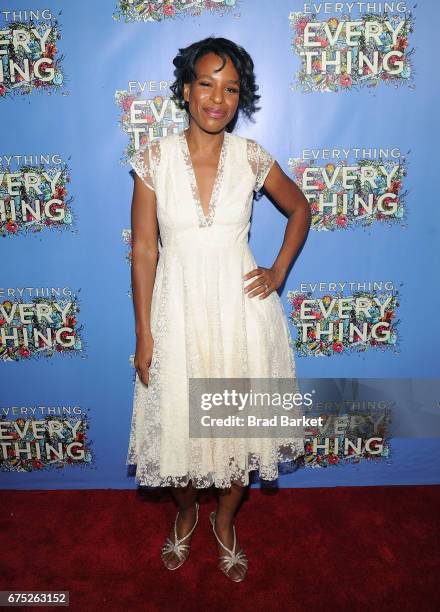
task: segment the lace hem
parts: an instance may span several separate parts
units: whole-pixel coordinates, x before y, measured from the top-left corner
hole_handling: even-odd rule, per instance
[[[246,487],[250,482],[249,475],[251,471],[258,471],[258,477],[263,481],[273,482],[281,475],[298,470],[297,460],[305,454],[304,443],[302,438],[280,441],[277,449],[275,449],[276,457],[271,463],[264,463],[258,453],[248,452],[247,467],[240,467],[233,458],[229,460],[229,465],[225,467],[225,474],[219,475],[213,472],[203,473],[199,470],[190,470],[187,474],[180,476],[170,475],[160,476],[157,471],[148,466],[143,466],[136,471],[135,479],[140,486],[155,487],[186,487],[191,480],[194,487],[200,489],[213,486],[217,488],[229,488],[232,482]],[[137,464],[127,459],[127,465],[132,466]]]

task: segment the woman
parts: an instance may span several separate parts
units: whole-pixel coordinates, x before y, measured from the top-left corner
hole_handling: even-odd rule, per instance
[[[136,478],[142,486],[169,486],[178,510],[171,533],[160,554],[167,569],[178,569],[188,557],[190,540],[198,519],[197,490],[213,485],[218,493],[218,507],[209,517],[217,541],[220,570],[233,581],[242,581],[246,574],[248,559],[236,540],[234,517],[249,481],[249,471],[258,469],[261,479],[276,479],[278,461],[293,461],[304,453],[303,439],[247,439],[229,438],[201,439],[188,436],[188,378],[295,377],[295,364],[287,322],[277,292],[293,259],[303,242],[310,223],[309,203],[294,182],[286,176],[272,156],[255,141],[232,134],[240,110],[248,119],[258,109],[253,60],[243,48],[224,38],[211,37],[183,48],[174,60],[176,80],[171,87],[176,104],[187,111],[189,127],[179,134],[170,134],[141,147],[131,160],[135,173],[132,207],[132,284],[136,319],[135,388],[131,434],[127,463],[137,465]],[[247,242],[254,191],[263,187],[289,217],[282,247],[271,268],[258,267]]]

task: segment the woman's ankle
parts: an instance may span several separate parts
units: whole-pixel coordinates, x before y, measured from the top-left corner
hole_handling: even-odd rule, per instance
[[[234,522],[234,516],[232,515],[224,515],[216,513],[215,520],[215,524],[216,528],[225,530],[226,529],[231,529]]]
[[[179,513],[185,516],[195,515],[196,513],[196,502],[194,502],[194,503],[180,507],[181,506],[178,507]]]

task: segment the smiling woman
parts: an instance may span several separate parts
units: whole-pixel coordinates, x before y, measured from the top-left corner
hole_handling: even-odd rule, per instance
[[[308,202],[293,181],[285,175],[271,154],[255,141],[232,133],[240,112],[251,119],[258,99],[252,60],[243,48],[224,38],[209,38],[182,49],[174,60],[176,81],[171,86],[175,103],[188,113],[189,127],[183,133],[166,135],[142,147],[130,160],[136,173],[132,207],[132,281],[136,320],[136,381],[128,463],[137,465],[136,475],[141,485],[169,487],[179,509],[172,532],[162,548],[162,561],[168,569],[175,570],[185,562],[189,552],[189,539],[198,520],[197,490],[214,486],[218,495],[218,509],[209,517],[218,545],[220,571],[237,583],[245,578],[248,562],[236,539],[233,520],[249,480],[249,471],[258,471],[261,479],[276,480],[279,462],[293,462],[304,453],[303,437],[288,438],[248,437],[201,438],[189,437],[189,378],[288,378],[295,384],[295,364],[287,320],[277,292],[293,258],[303,242],[311,219]],[[289,217],[283,245],[271,269],[258,266],[248,243],[253,194],[264,186]]]
[[[198,118],[192,114],[197,109],[194,105],[190,108],[189,94],[191,90],[192,98],[191,102],[195,103],[198,96],[204,97],[200,101],[204,110],[211,110],[214,114],[214,119],[220,119],[216,114],[220,113],[223,120],[226,116],[226,107],[229,111],[229,121],[223,121],[223,130],[232,131],[238,118],[238,111],[242,112],[246,118],[251,119],[253,114],[260,108],[255,105],[261,97],[255,92],[259,89],[255,81],[253,60],[245,50],[228,39],[210,37],[180,50],[173,62],[176,68],[175,73],[176,79],[170,88],[174,95],[174,100],[180,109],[185,109],[194,122]],[[225,92],[225,96],[219,101],[218,94],[220,90]],[[204,87],[207,91],[201,92]],[[222,103],[225,108],[220,108]],[[210,97],[212,91],[214,96]]]

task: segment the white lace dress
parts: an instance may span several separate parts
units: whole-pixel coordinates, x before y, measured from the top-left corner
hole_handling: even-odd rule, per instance
[[[279,477],[278,463],[291,462],[304,453],[304,438],[193,438],[189,436],[188,377],[231,378],[296,378],[292,341],[283,307],[276,290],[264,299],[250,298],[244,292],[243,275],[258,266],[248,243],[248,237],[254,192],[262,187],[274,159],[263,147],[253,140],[225,132],[207,217],[203,211],[185,134],[170,134],[142,147],[130,160],[134,169],[148,187],[155,191],[160,238],[158,263],[151,304],[151,327],[154,343],[148,386],[143,384],[136,373],[127,465],[136,465],[136,481],[145,486],[185,486],[191,480],[196,488],[229,487],[232,481],[248,485],[250,471],[257,470],[261,479],[271,481]]]

